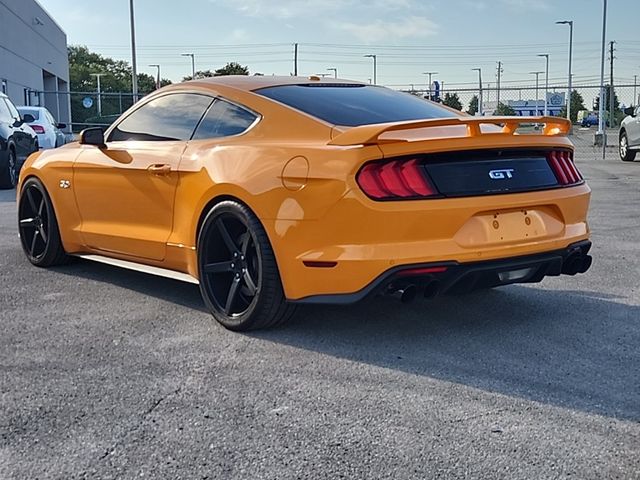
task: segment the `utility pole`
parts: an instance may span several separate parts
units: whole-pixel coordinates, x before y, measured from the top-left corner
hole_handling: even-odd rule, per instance
[[[633,104],[637,107],[640,102],[638,102],[637,91],[637,75],[634,75],[634,85]]]
[[[298,43],[294,43],[294,76],[297,76],[298,74]]]
[[[136,53],[135,34],[134,7],[133,0],[130,0],[130,23],[131,39],[132,61],[132,89],[133,103],[137,102],[138,98],[137,71]]]
[[[502,66],[502,62],[498,60],[497,73],[497,105],[499,108],[500,102],[500,90],[501,80]]]
[[[98,116],[100,117],[102,116],[101,97],[101,86],[100,79],[101,77],[107,75],[104,73],[94,73],[90,76],[95,76],[97,81],[97,106]]]
[[[614,106],[614,100],[615,96],[614,91],[614,49],[615,41],[610,41],[610,76],[609,99],[609,110],[610,112],[609,117],[610,121],[609,122],[611,128],[615,127]]]

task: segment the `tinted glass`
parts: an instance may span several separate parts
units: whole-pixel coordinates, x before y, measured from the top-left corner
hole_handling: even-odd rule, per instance
[[[309,85],[289,85],[263,88],[256,91],[258,93],[335,125],[353,126],[401,121],[451,117],[455,118],[456,114],[440,106],[421,99],[413,95],[396,91],[382,87],[363,85],[348,85],[313,84]]]
[[[39,120],[39,110],[22,107],[18,108],[18,109],[21,115],[24,116],[25,114],[29,114],[33,116],[35,120]]]
[[[152,141],[189,140],[195,128],[213,99],[205,95],[189,94],[170,94],[155,99],[139,108],[117,125],[110,135],[109,141],[116,141],[137,140]]]
[[[256,119],[255,115],[244,109],[223,100],[218,99],[211,107],[196,130],[193,139],[198,139],[215,138],[236,135],[244,132]]]

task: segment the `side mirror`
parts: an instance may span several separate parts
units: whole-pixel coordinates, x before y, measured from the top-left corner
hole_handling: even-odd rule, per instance
[[[105,148],[106,146],[104,138],[104,133],[101,127],[94,127],[82,130],[79,135],[79,143],[85,145],[91,145],[96,146],[100,148]]]
[[[64,129],[68,126],[64,123],[57,123],[56,126],[59,129]]]
[[[22,118],[23,122],[30,123],[34,122],[35,121],[35,117],[34,119],[33,115],[27,113],[23,115],[22,114]]]
[[[635,112],[635,108],[633,107],[628,107],[624,109],[624,113],[625,115],[634,116]]]

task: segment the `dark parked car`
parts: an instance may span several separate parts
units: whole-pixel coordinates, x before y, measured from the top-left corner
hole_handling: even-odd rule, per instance
[[[14,188],[17,182],[18,174],[22,165],[30,154],[39,150],[37,135],[27,122],[35,120],[30,114],[22,118],[14,105],[5,94],[0,93],[0,189],[7,189]]]

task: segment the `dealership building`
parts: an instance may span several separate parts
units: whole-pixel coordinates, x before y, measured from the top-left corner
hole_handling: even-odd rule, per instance
[[[0,87],[2,92],[7,94],[16,105],[45,106],[59,122],[70,123],[69,70],[66,34],[36,0],[0,0]]]

